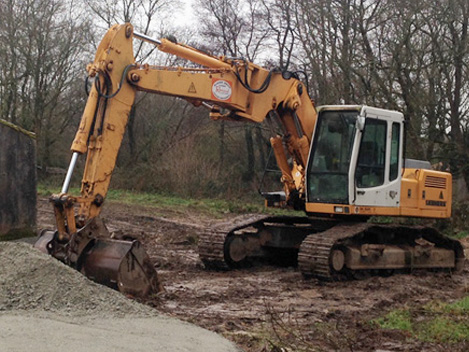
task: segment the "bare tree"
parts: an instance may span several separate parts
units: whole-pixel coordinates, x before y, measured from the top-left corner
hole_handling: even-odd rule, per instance
[[[352,0],[336,0],[332,1],[320,0],[310,1],[296,0],[297,7],[296,16],[298,39],[300,46],[297,50],[303,54],[303,63],[312,79],[309,86],[313,89],[311,93],[314,98],[321,103],[334,103],[345,102],[350,103],[354,101],[351,72],[351,68],[355,59],[357,46],[355,42],[356,36],[355,27],[352,26]]]
[[[1,117],[38,133],[38,162],[45,166],[53,164],[52,155],[54,145],[76,114],[77,100],[75,92],[75,79],[82,66],[81,54],[86,46],[85,38],[87,25],[76,13],[72,17],[68,6],[57,0],[3,0],[0,9],[0,46],[7,50],[0,52],[1,81],[0,96],[2,102]]]
[[[275,37],[274,41],[277,48],[278,60],[279,67],[283,70],[288,70],[294,53],[295,42],[298,37],[296,29],[295,15],[296,9],[296,3],[292,0],[285,1],[277,0],[262,0],[263,8],[263,16],[267,25],[270,30],[265,32],[266,34],[265,41],[271,36]]]
[[[260,54],[268,45],[266,38],[270,35],[271,31],[265,20],[263,9],[258,2],[251,0],[242,1],[238,0],[198,0],[198,14],[201,24],[200,34],[210,45],[207,49],[213,52],[233,57],[244,57],[250,61],[255,61]],[[252,180],[255,174],[256,158],[256,148],[253,134],[255,127],[245,124],[243,128],[246,148],[246,155],[244,179],[248,181]],[[219,128],[219,167],[224,168],[224,156],[226,148],[225,141],[226,124],[222,122]],[[257,150],[263,151],[263,147],[258,146]],[[260,158],[265,160],[265,155]]]
[[[468,31],[469,21],[469,5],[467,1],[459,0],[447,0],[446,6],[444,7],[440,17],[446,28],[446,34],[443,38],[443,51],[441,55],[444,59],[444,75],[446,78],[446,96],[449,107],[449,120],[452,155],[451,164],[454,172],[464,177],[467,187],[469,187],[469,158],[467,154],[467,148],[469,145],[468,136],[469,78],[468,66],[467,63],[469,59],[469,35]]]

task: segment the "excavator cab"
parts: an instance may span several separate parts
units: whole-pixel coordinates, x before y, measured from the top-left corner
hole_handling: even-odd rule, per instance
[[[313,207],[318,204],[333,204],[332,213],[351,214],[352,205],[356,210],[358,206],[398,208],[400,203],[401,183],[401,170],[403,166],[403,127],[404,119],[402,113],[365,106],[325,106],[318,108],[318,118],[307,169],[307,202]]]
[[[377,216],[397,216],[427,218],[449,218],[451,214],[452,178],[450,173],[432,170],[429,162],[410,159],[404,160],[404,116],[399,112],[366,106],[324,106],[318,108],[317,126],[314,133],[305,177],[306,187],[306,212],[310,214],[320,214],[362,217]]]

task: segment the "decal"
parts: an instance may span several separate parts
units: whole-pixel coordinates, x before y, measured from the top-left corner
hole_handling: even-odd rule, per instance
[[[232,86],[231,82],[225,80],[219,79],[215,79],[215,77],[212,81],[212,98],[217,100],[224,101],[229,101],[231,100],[232,92]]]
[[[445,201],[441,201],[427,200],[426,203],[427,206],[435,206],[444,207],[446,206],[446,202]]]
[[[189,93],[197,93],[195,86],[193,82],[191,82],[191,83],[188,90]]]

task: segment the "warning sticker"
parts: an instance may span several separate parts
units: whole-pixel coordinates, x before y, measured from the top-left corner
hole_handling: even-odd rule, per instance
[[[231,82],[225,80],[213,78],[212,81],[212,98],[217,100],[224,101],[229,101],[231,100],[232,92],[232,86]]]
[[[191,83],[188,90],[189,93],[197,93],[195,86],[193,82],[191,82]]]

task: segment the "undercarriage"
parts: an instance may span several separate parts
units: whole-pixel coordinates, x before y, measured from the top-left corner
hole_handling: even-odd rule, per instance
[[[332,219],[299,217],[278,217],[259,217],[253,218],[233,228],[222,226],[203,233],[199,239],[199,255],[205,266],[211,269],[221,269],[240,268],[260,260],[287,265],[297,265],[303,277],[315,277],[322,280],[360,279],[371,274],[390,275],[395,271],[410,271],[416,269],[441,269],[457,271],[464,266],[464,252],[462,246],[458,241],[443,235],[433,228],[416,226],[387,225],[359,222],[344,222]]]

